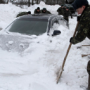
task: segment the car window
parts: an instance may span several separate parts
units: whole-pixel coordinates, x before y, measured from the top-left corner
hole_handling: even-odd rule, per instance
[[[49,31],[49,35],[52,35],[55,30],[56,30],[61,31],[59,30],[58,30],[60,25],[62,27],[63,26],[67,28],[67,22],[63,17],[59,16],[57,16],[57,17],[53,19],[51,23],[51,27]]]
[[[59,21],[55,18],[52,22],[52,27],[55,23],[58,24],[59,24]]]
[[[57,23],[55,24],[59,24],[58,20],[56,20],[52,23],[54,24]]]
[[[68,21],[63,20],[59,20],[59,24],[65,26],[66,26],[66,22]]]
[[[32,20],[22,19],[24,20],[20,19],[18,19],[14,21],[7,29],[8,31],[13,32],[17,32],[22,34],[26,34],[33,35],[34,34],[35,35],[39,35],[46,32],[47,26],[48,21],[44,20],[38,20],[30,19]]]
[[[54,23],[52,27],[53,30],[57,30],[59,26],[59,24],[58,23]]]
[[[58,18],[59,25],[64,25],[62,26],[67,27],[67,21],[63,18]]]

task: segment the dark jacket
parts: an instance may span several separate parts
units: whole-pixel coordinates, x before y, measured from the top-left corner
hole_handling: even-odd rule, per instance
[[[47,10],[45,10],[45,12],[42,8],[41,13],[46,14],[52,14]]]
[[[64,12],[63,16],[66,17],[67,17],[71,16],[72,19],[72,16],[72,15],[69,9],[67,11],[66,8],[64,8]]]
[[[90,39],[90,6],[87,6],[83,12],[80,18],[79,23],[78,30],[76,36],[72,38],[70,42],[73,44],[74,44],[78,43],[82,41],[87,37]]]
[[[17,14],[16,18],[17,17],[24,15],[31,14],[31,11],[30,13],[26,12],[19,12],[21,13]]]
[[[57,9],[58,15],[63,15],[64,13],[64,8],[62,7],[60,7]]]
[[[41,10],[37,11],[39,9],[35,9],[34,12],[34,14],[40,14],[41,12]]]

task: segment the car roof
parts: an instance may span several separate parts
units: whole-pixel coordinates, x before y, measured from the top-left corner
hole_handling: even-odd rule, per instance
[[[59,15],[49,14],[27,14],[29,15],[24,15],[17,18],[20,19],[37,19],[48,20],[58,16]]]

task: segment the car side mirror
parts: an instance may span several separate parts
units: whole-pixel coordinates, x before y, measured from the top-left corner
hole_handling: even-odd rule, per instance
[[[52,35],[53,36],[59,35],[61,32],[62,31],[56,30],[55,29]]]

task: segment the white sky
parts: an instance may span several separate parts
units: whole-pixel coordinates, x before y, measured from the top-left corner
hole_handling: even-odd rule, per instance
[[[76,17],[73,17],[73,19],[69,18],[70,29],[68,29],[62,25],[58,26],[58,29],[61,30],[61,34],[55,37],[48,37],[46,34],[46,33],[40,36],[32,43],[30,45],[26,50],[21,53],[9,51],[2,50],[0,47],[0,90],[83,90],[85,89],[83,88],[88,86],[88,76],[86,68],[87,68],[87,63],[89,60],[89,56],[87,57],[81,57],[82,54],[90,54],[90,47],[82,47],[77,49],[77,47],[81,46],[82,45],[90,45],[90,41],[87,38],[82,42],[76,45],[72,45],[67,58],[65,64],[64,70],[61,78],[58,84],[56,84],[57,72],[62,64],[64,58],[68,47],[69,45],[69,40],[73,35],[77,21],[76,22]],[[11,4],[12,3],[6,4],[0,4],[0,28],[4,28],[3,29],[8,25],[15,19],[17,14],[22,11],[29,11],[29,10],[33,13],[35,8],[39,6],[40,6],[41,10],[44,6],[45,7],[53,14],[57,14],[56,10],[58,9],[59,5],[55,5],[49,6],[51,5],[45,5],[42,1],[40,4],[31,6],[30,8],[26,7],[25,9],[17,7],[16,6]],[[13,42],[9,42],[9,44],[11,43]],[[1,44],[0,42],[0,46],[1,48]]]

